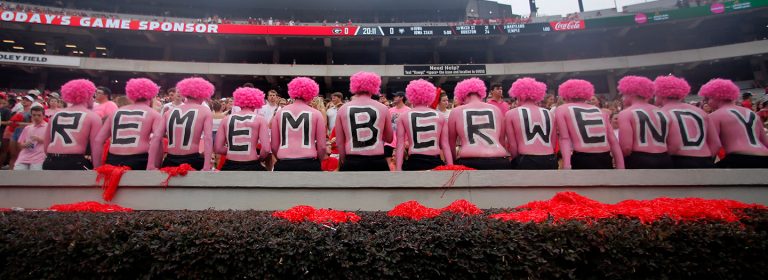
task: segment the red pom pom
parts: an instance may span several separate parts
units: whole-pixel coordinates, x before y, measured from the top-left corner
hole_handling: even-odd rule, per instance
[[[413,200],[402,203],[398,205],[388,212],[388,216],[393,217],[402,217],[409,218],[415,220],[420,220],[424,218],[434,218],[440,214],[440,210],[432,208],[427,207],[422,205],[418,202]]]
[[[470,202],[464,199],[460,199],[455,201],[449,205],[441,209],[442,212],[451,212],[455,213],[469,216],[474,215],[478,215],[484,213],[477,206]]]
[[[335,224],[349,222],[356,222],[360,221],[360,217],[352,212],[347,212],[329,209],[315,209],[313,206],[299,205],[284,211],[277,211],[273,212],[272,216],[278,218],[285,219],[291,222],[297,223],[307,221],[323,224]]]
[[[114,166],[107,164],[94,169],[98,173],[96,183],[103,180],[102,188],[103,192],[102,196],[105,201],[110,201],[113,199],[118,187],[120,181],[122,176],[126,171],[131,170],[131,168],[126,166]]]
[[[173,177],[180,176],[186,176],[189,171],[196,171],[195,169],[191,167],[191,165],[184,163],[186,164],[181,164],[180,166],[174,167],[170,166],[161,168],[160,171],[165,173],[169,175],[163,183],[164,186],[167,187],[170,179]]]
[[[432,169],[434,171],[447,171],[466,170],[478,170],[473,168],[472,168],[462,165],[441,165],[443,166],[439,166]]]
[[[93,201],[88,201],[84,202],[80,202],[71,204],[64,204],[52,205],[49,209],[54,211],[63,212],[98,212],[102,213],[117,212],[132,212],[134,209],[123,207],[119,205],[113,204],[103,204]]]

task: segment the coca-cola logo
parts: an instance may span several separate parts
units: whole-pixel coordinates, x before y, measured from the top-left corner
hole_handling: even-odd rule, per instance
[[[583,20],[573,20],[569,21],[564,21],[550,22],[550,25],[554,31],[559,31],[580,30],[585,29],[585,25]]]
[[[639,24],[643,24],[647,22],[647,15],[643,13],[637,13],[635,16],[635,22]]]
[[[713,3],[710,8],[711,12],[715,14],[719,14],[725,12],[725,8],[724,4],[720,3]]]

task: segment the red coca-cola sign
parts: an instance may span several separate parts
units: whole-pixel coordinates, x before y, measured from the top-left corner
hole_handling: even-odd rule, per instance
[[[582,20],[572,20],[568,21],[560,21],[550,22],[553,31],[564,31],[577,30],[581,30],[585,29],[585,22]]]

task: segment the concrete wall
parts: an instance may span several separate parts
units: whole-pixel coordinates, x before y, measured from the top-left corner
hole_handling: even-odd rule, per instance
[[[332,77],[349,76],[359,71],[373,71],[385,77],[393,77],[404,76],[403,65],[311,65],[265,64],[210,63],[136,60],[100,58],[82,58],[79,66],[66,68],[89,70],[134,72],[143,73],[173,73],[207,75],[280,76],[328,76]],[[576,60],[537,62],[493,64],[487,64],[487,76],[523,75],[528,74],[565,73],[599,71],[618,69],[626,69],[690,63],[755,55],[760,55],[768,53],[768,40],[751,42],[697,49],[639,55]],[[3,64],[15,64],[10,62],[0,61]]]
[[[678,170],[544,171],[476,171],[460,173],[452,186],[446,186],[454,172],[371,172],[349,173],[269,172],[193,172],[185,177],[172,178],[168,189],[161,186],[166,174],[149,171],[130,171],[125,174],[113,202],[126,207],[145,210],[194,209],[242,209],[279,210],[302,204],[346,210],[387,210],[404,201],[416,200],[430,207],[442,207],[457,199],[467,199],[482,208],[500,208],[517,206],[533,200],[545,200],[562,191],[573,191],[607,203],[613,203],[627,199],[649,199],[659,197],[695,197],[739,200],[744,202],[768,204],[768,177],[765,170]],[[53,204],[70,203],[82,201],[101,201],[101,188],[95,184],[95,173],[79,171],[31,171],[27,172],[0,172],[0,207],[47,208]]]

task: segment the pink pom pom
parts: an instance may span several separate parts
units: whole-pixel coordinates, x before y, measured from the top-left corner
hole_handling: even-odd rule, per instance
[[[526,77],[517,80],[514,82],[508,92],[510,96],[517,98],[520,101],[525,101],[529,100],[535,102],[540,102],[546,94],[547,87],[544,83],[537,81],[533,78]]]
[[[577,79],[569,79],[563,83],[559,86],[558,91],[559,95],[566,100],[574,100],[578,99],[583,100],[587,100],[591,99],[594,95],[595,90],[593,85],[589,82],[585,80]]]
[[[242,87],[235,90],[233,94],[234,100],[234,105],[239,107],[244,108],[260,109],[265,103],[265,94],[260,89],[246,87]]]
[[[84,79],[76,79],[68,82],[64,84],[61,88],[61,92],[62,100],[68,103],[75,104],[81,104],[90,101],[93,97],[96,91],[96,87],[91,81]]]
[[[717,78],[719,79],[712,79],[700,88],[699,95],[706,98],[731,101],[739,99],[740,92],[739,88],[730,80]]]
[[[686,97],[689,93],[691,89],[690,86],[685,79],[676,77],[671,75],[666,76],[660,76],[655,79],[654,84],[654,92],[657,97],[669,98],[676,99],[682,99]]]
[[[454,90],[454,98],[461,104],[463,104],[467,96],[471,93],[478,94],[481,99],[486,97],[487,93],[487,89],[483,81],[478,78],[470,78],[461,81],[457,84]]]
[[[434,101],[436,93],[436,88],[433,84],[428,81],[421,79],[417,79],[419,80],[414,80],[409,83],[406,88],[406,98],[410,101],[413,106],[418,106],[429,105]]]
[[[373,95],[378,94],[380,90],[381,84],[381,79],[379,75],[375,73],[369,72],[359,72],[351,76],[350,81],[350,90],[353,94],[357,94],[361,93]]]
[[[213,95],[214,91],[214,87],[211,83],[206,80],[202,78],[196,77],[191,78],[187,78],[177,83],[176,88],[179,93],[183,96],[188,98],[202,100],[209,99]]]
[[[644,98],[649,99],[653,97],[654,84],[651,80],[645,77],[637,76],[626,76],[619,80],[617,88],[621,94],[626,95],[632,95]]]
[[[144,100],[150,100],[158,94],[159,90],[159,86],[149,79],[145,78],[135,78],[129,80],[126,84],[126,95],[129,99],[133,101]]]
[[[319,86],[316,82],[311,79],[304,77],[297,77],[288,83],[288,95],[293,99],[300,99],[306,102],[310,102],[313,98],[317,96],[319,92]]]

